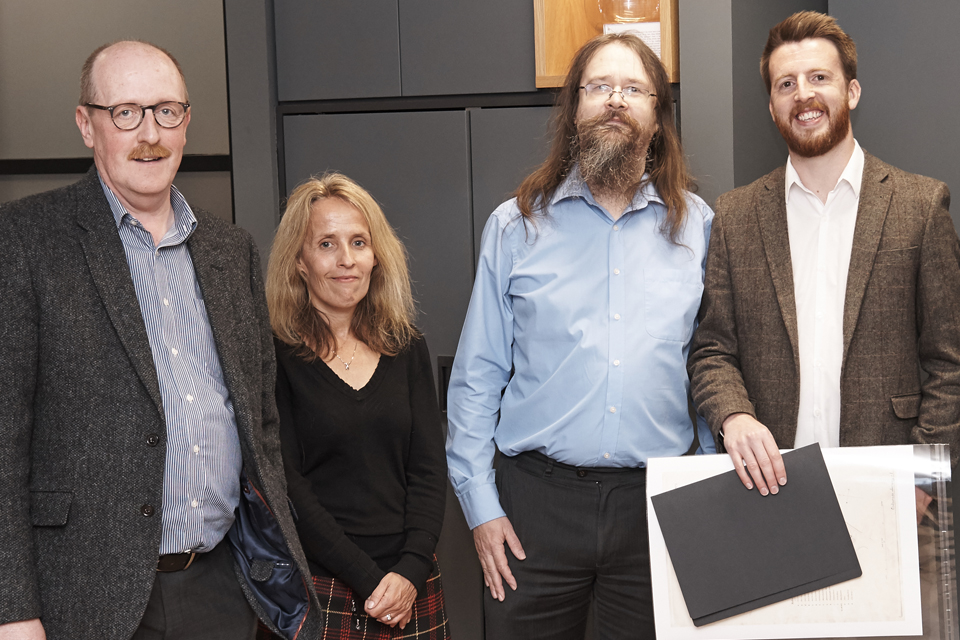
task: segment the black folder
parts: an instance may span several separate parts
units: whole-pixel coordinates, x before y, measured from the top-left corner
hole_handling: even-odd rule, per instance
[[[776,495],[761,496],[757,489],[747,490],[733,471],[653,496],[651,500],[691,618],[697,627],[861,576],[862,572],[819,446],[815,444],[783,454],[788,480]]]

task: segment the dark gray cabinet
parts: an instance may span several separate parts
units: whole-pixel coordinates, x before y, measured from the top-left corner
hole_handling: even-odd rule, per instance
[[[337,170],[349,176],[371,192],[406,245],[420,313],[418,322],[434,355],[454,355],[472,286],[473,274],[472,225],[469,181],[467,113],[462,110],[451,111],[284,116],[283,128],[287,185],[289,190],[312,174]],[[456,498],[450,489],[443,534],[437,552],[443,574],[443,586],[454,635],[465,640],[480,638],[482,578],[472,540]]]
[[[399,0],[402,88],[404,96],[520,92],[535,91],[534,22],[533,2],[529,0]]]
[[[296,101],[399,96],[401,91],[397,0],[365,0],[358,2],[347,0],[317,1],[274,0],[278,98],[281,102]]]
[[[475,252],[478,253],[483,229],[489,216],[501,203],[510,198],[523,179],[545,160],[551,143],[548,130],[549,119],[552,112],[550,106],[521,108],[475,109],[470,111],[470,118]]]
[[[418,324],[426,336],[433,355],[454,355],[472,284],[472,227],[467,152],[467,125],[465,111],[436,111],[290,116],[284,118],[286,182],[288,191],[311,174],[332,170],[343,172],[364,186],[381,204],[387,217],[407,247],[415,293],[420,311]]]

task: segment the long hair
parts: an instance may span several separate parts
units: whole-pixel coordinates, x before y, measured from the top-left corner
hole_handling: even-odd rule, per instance
[[[534,221],[538,215],[544,215],[550,198],[569,173],[575,163],[574,144],[577,135],[576,120],[580,94],[579,87],[585,69],[594,55],[603,47],[613,43],[619,43],[631,49],[639,58],[653,85],[656,101],[657,130],[653,135],[647,155],[646,171],[669,210],[660,230],[672,242],[676,243],[687,214],[686,193],[694,188],[694,183],[686,165],[673,117],[672,89],[665,68],[654,52],[636,36],[629,34],[605,34],[590,40],[575,55],[563,86],[559,94],[553,116],[554,139],[551,150],[545,162],[525,179],[516,192],[518,206],[525,221]]]
[[[848,84],[857,77],[857,55],[855,42],[839,27],[834,17],[813,11],[803,11],[792,15],[776,25],[770,30],[760,63],[762,77],[769,95],[772,85],[769,69],[770,59],[774,51],[782,45],[813,38],[823,38],[833,43],[837,49],[845,78]]]
[[[286,344],[300,348],[298,353],[309,360],[317,356],[325,358],[336,349],[335,338],[324,315],[312,305],[306,283],[297,267],[298,260],[308,233],[313,204],[327,198],[338,198],[357,208],[362,214],[369,228],[371,247],[378,264],[373,268],[368,294],[357,304],[351,324],[353,333],[373,350],[386,355],[395,355],[402,351],[418,333],[413,324],[415,309],[412,295],[405,249],[386,219],[381,208],[369,193],[352,180],[339,173],[327,173],[319,177],[313,177],[296,188],[290,196],[274,240],[268,266],[266,290],[272,328],[276,336]]]

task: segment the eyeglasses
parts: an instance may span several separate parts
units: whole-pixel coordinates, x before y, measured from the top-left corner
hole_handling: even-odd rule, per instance
[[[645,97],[656,97],[656,94],[652,93],[646,89],[634,86],[629,86],[618,88],[605,84],[588,84],[579,88],[584,90],[587,98],[591,100],[607,100],[611,98],[614,93],[619,93],[625,102],[634,99]]]
[[[85,106],[109,112],[113,122],[118,129],[125,130],[137,129],[143,120],[146,110],[152,110],[157,125],[164,128],[176,128],[183,122],[190,105],[186,103],[170,101],[147,106],[127,103],[111,106],[103,106],[86,102]]]

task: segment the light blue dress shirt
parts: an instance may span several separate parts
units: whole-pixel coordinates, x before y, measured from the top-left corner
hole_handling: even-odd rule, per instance
[[[224,379],[213,335],[187,243],[197,224],[196,218],[180,192],[171,185],[171,201],[175,221],[158,246],[154,246],[152,235],[123,206],[101,179],[101,185],[110,204],[126,256],[157,372],[166,427],[166,452],[163,484],[162,529],[159,553],[163,554],[210,550],[218,544],[232,525],[239,498],[242,457],[233,406]]]
[[[584,467],[642,467],[650,457],[683,455],[695,437],[688,411],[689,384],[686,361],[702,293],[704,268],[713,212],[699,197],[689,193],[687,219],[675,245],[660,231],[667,209],[652,183],[645,183],[618,221],[597,203],[575,169],[553,194],[546,216],[524,224],[514,199],[503,204],[491,216],[484,230],[476,279],[449,384],[447,453],[450,477],[470,528],[506,514],[500,506],[492,465],[496,447],[507,456],[536,450],[559,462]],[[713,438],[704,421],[698,421],[703,451],[714,452]]]

